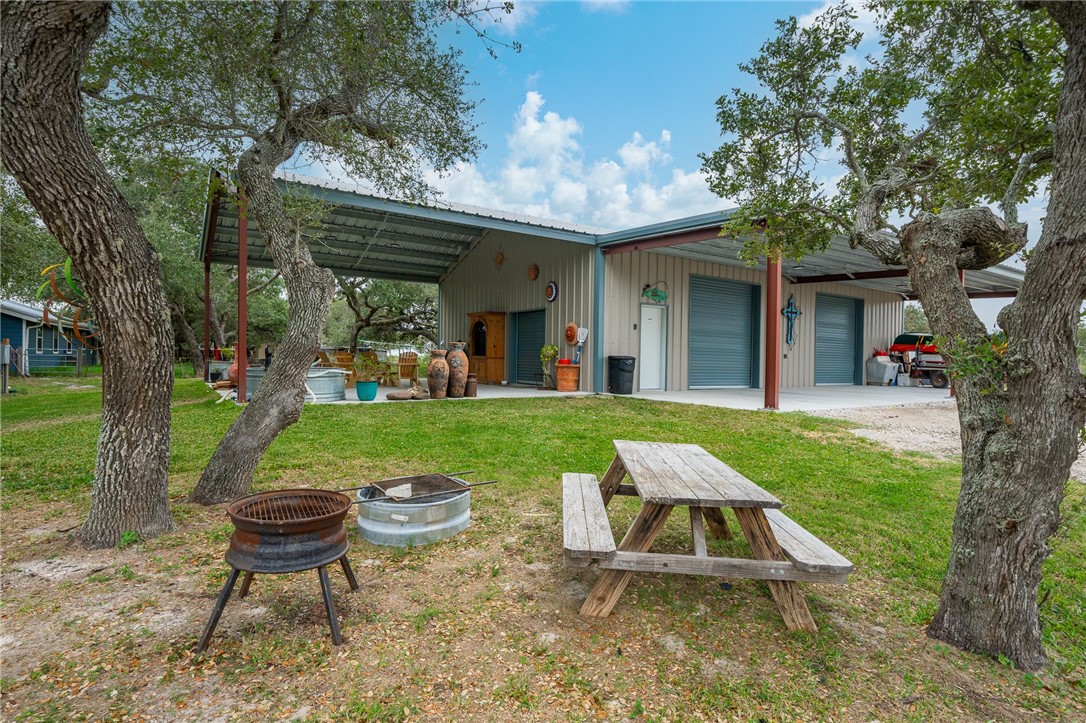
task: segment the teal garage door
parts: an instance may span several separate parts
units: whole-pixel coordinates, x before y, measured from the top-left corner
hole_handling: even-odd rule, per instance
[[[860,347],[862,332],[862,300],[819,293],[816,297],[816,327],[815,384],[862,384],[862,351]]]
[[[689,347],[689,388],[749,387],[757,386],[757,363],[756,353],[758,322],[757,316],[759,288],[745,283],[706,277],[690,276],[690,306],[688,331]]]
[[[543,376],[539,357],[541,348],[545,345],[545,310],[513,313],[515,332],[515,383],[538,385],[543,384]]]

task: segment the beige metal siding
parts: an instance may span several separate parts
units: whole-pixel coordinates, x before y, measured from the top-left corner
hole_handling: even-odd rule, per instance
[[[591,329],[592,321],[594,247],[586,244],[540,239],[508,232],[492,231],[441,282],[439,294],[439,330],[442,340],[467,340],[469,332],[467,314],[479,311],[517,312],[546,308],[546,342],[558,345],[560,357],[572,358],[577,348],[566,343],[564,333],[565,325],[571,321]],[[581,358],[581,391],[592,390],[592,345],[599,340],[593,329]],[[556,281],[560,290],[554,304],[545,300],[545,289],[549,281]],[[534,281],[528,280],[528,269],[533,263],[539,266],[539,277]],[[511,336],[507,320],[507,345],[506,374],[509,374]],[[503,264],[497,267],[494,260],[498,251],[503,254]]]
[[[688,346],[687,342],[689,281],[691,275],[737,280],[761,286],[760,381],[764,375],[765,280],[763,271],[751,268],[716,264],[658,252],[640,251],[605,256],[605,355],[639,355],[639,332],[635,327],[639,322],[643,287],[659,282],[668,289],[667,389],[684,390],[688,388]],[[785,327],[782,317],[782,348],[786,356],[782,362],[782,387],[814,386],[814,327],[815,293],[823,292],[864,299],[864,347],[866,359],[874,347],[885,348],[901,330],[903,307],[901,296],[842,284],[813,284],[793,285],[784,280],[782,287],[782,306],[793,293],[802,315],[795,324],[796,344],[790,351],[783,342]],[[635,390],[639,381],[635,376]]]

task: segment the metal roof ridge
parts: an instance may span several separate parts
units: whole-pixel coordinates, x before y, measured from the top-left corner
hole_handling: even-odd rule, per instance
[[[527,226],[552,229],[583,234],[588,237],[597,238],[611,230],[581,224],[509,212],[475,205],[458,203],[441,199],[432,199],[425,203],[402,200],[357,182],[348,183],[336,180],[277,170],[273,176],[287,182],[305,184],[371,198],[408,207],[430,208],[455,212],[479,217],[506,221]]]
[[[674,234],[722,224],[738,209],[733,208],[685,217],[603,234],[598,237],[597,244],[604,247],[620,242]]]

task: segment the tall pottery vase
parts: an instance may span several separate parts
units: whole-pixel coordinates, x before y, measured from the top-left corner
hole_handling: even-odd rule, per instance
[[[464,351],[465,343],[461,342],[450,342],[451,349],[446,356],[449,369],[448,388],[447,395],[451,398],[460,398],[464,396],[468,372],[468,357]]]
[[[434,349],[431,353],[431,358],[426,375],[431,399],[445,399],[450,370],[446,358],[446,350]]]

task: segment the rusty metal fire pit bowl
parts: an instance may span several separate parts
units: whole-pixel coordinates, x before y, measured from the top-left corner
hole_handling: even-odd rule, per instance
[[[342,525],[352,504],[351,498],[337,492],[315,489],[288,489],[255,494],[235,501],[228,506],[227,512],[235,527],[225,558],[231,571],[196,650],[198,654],[205,650],[241,572],[246,572],[238,597],[245,597],[255,574],[278,574],[317,569],[333,641],[338,646],[342,640],[331,594],[331,588],[326,566],[339,560],[352,590],[357,590],[358,586],[346,556],[349,547],[346,528]]]
[[[235,501],[228,506],[227,512],[236,529],[231,539],[225,560],[233,567],[248,572],[273,574],[306,570],[324,566],[341,558],[348,550],[347,531],[343,524],[353,501],[346,495],[331,491],[314,489],[287,489],[255,494]]]

